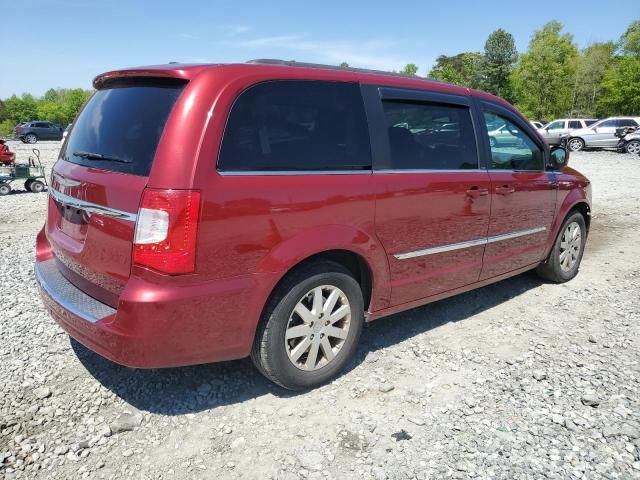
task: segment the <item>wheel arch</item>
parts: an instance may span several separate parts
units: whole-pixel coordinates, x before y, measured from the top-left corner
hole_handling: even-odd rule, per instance
[[[365,310],[376,310],[386,307],[390,299],[390,289],[389,268],[385,252],[374,236],[350,226],[336,225],[330,225],[310,230],[283,242],[273,249],[258,265],[256,273],[277,272],[276,280],[269,292],[267,300],[273,292],[292,271],[312,261],[322,259],[333,261],[340,264],[351,272],[361,286],[365,304]]]

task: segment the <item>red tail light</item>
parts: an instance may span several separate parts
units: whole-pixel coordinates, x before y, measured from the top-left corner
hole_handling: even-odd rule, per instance
[[[167,190],[145,189],[141,206],[138,213],[134,242],[133,262],[139,265],[146,266],[165,273],[174,274],[192,273],[195,269],[195,249],[201,196],[199,191],[183,190]]]

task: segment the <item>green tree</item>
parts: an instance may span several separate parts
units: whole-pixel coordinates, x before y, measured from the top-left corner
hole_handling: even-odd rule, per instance
[[[606,73],[602,83],[603,93],[597,103],[597,111],[601,116],[624,115],[637,115],[640,110],[640,59],[629,56],[624,56],[615,59],[612,66]]]
[[[542,29],[533,33],[527,52],[521,55],[519,63],[511,76],[517,106],[530,118],[551,118],[564,115],[570,111],[572,104],[578,50],[574,43],[571,35],[567,33],[561,33],[562,25],[556,21],[551,21],[544,25]]]
[[[417,74],[418,70],[418,66],[412,63],[408,63],[400,72],[401,74],[414,76]]]
[[[5,106],[7,110],[7,116],[13,123],[15,125],[21,122],[35,119],[37,116],[37,103],[33,96],[29,94],[24,94],[20,97],[14,95],[4,101]]]
[[[339,65],[339,67],[346,68],[350,67],[348,66],[350,65],[346,62],[341,62]]]
[[[632,22],[628,28],[622,36],[620,40],[620,44],[622,52],[625,55],[640,58],[640,20],[635,20],[637,21]]]
[[[0,122],[2,122],[8,119],[8,113],[5,105],[3,101],[1,99],[0,101]]]
[[[436,59],[436,63],[429,73],[428,77],[438,80],[470,88],[480,88],[483,82],[483,75],[482,68],[483,58],[481,54],[477,52],[466,52],[453,56],[449,56],[441,55]]]
[[[613,63],[616,46],[615,42],[608,42],[606,43],[596,43],[586,48],[579,57],[577,63],[572,109],[572,114],[580,116],[592,116],[596,115],[597,103],[603,92],[602,85],[605,75]]]
[[[502,29],[498,29],[490,34],[484,46],[484,59],[483,68],[484,84],[483,86],[485,90],[496,95],[507,98],[511,96],[510,82],[509,79],[518,58],[518,54],[513,36],[508,32]]]

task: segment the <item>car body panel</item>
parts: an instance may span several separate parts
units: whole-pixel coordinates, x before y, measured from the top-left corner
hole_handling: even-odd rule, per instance
[[[430,296],[478,281],[482,265],[484,245],[480,244],[457,250],[453,255],[449,252],[419,254],[425,250],[481,239],[487,235],[490,211],[489,176],[486,171],[413,173],[375,173],[374,183],[382,186],[376,200],[376,229],[377,235],[386,252],[389,265],[393,304],[399,304]],[[473,190],[488,192],[476,198],[472,198]]]

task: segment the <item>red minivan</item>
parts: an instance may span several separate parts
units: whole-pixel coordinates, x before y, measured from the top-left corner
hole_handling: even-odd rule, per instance
[[[38,237],[35,272],[47,310],[70,335],[89,348],[118,363],[141,368],[171,367],[251,357],[261,373],[285,388],[300,389],[319,385],[333,377],[353,354],[364,323],[535,269],[545,278],[560,283],[577,275],[589,227],[591,187],[586,177],[566,166],[569,154],[561,147],[550,148],[527,120],[504,100],[485,93],[415,77],[345,68],[260,59],[246,64],[153,66],[109,72],[94,79],[96,91],[76,119],[53,169],[47,219]],[[487,132],[501,130],[501,141],[491,147]]]

